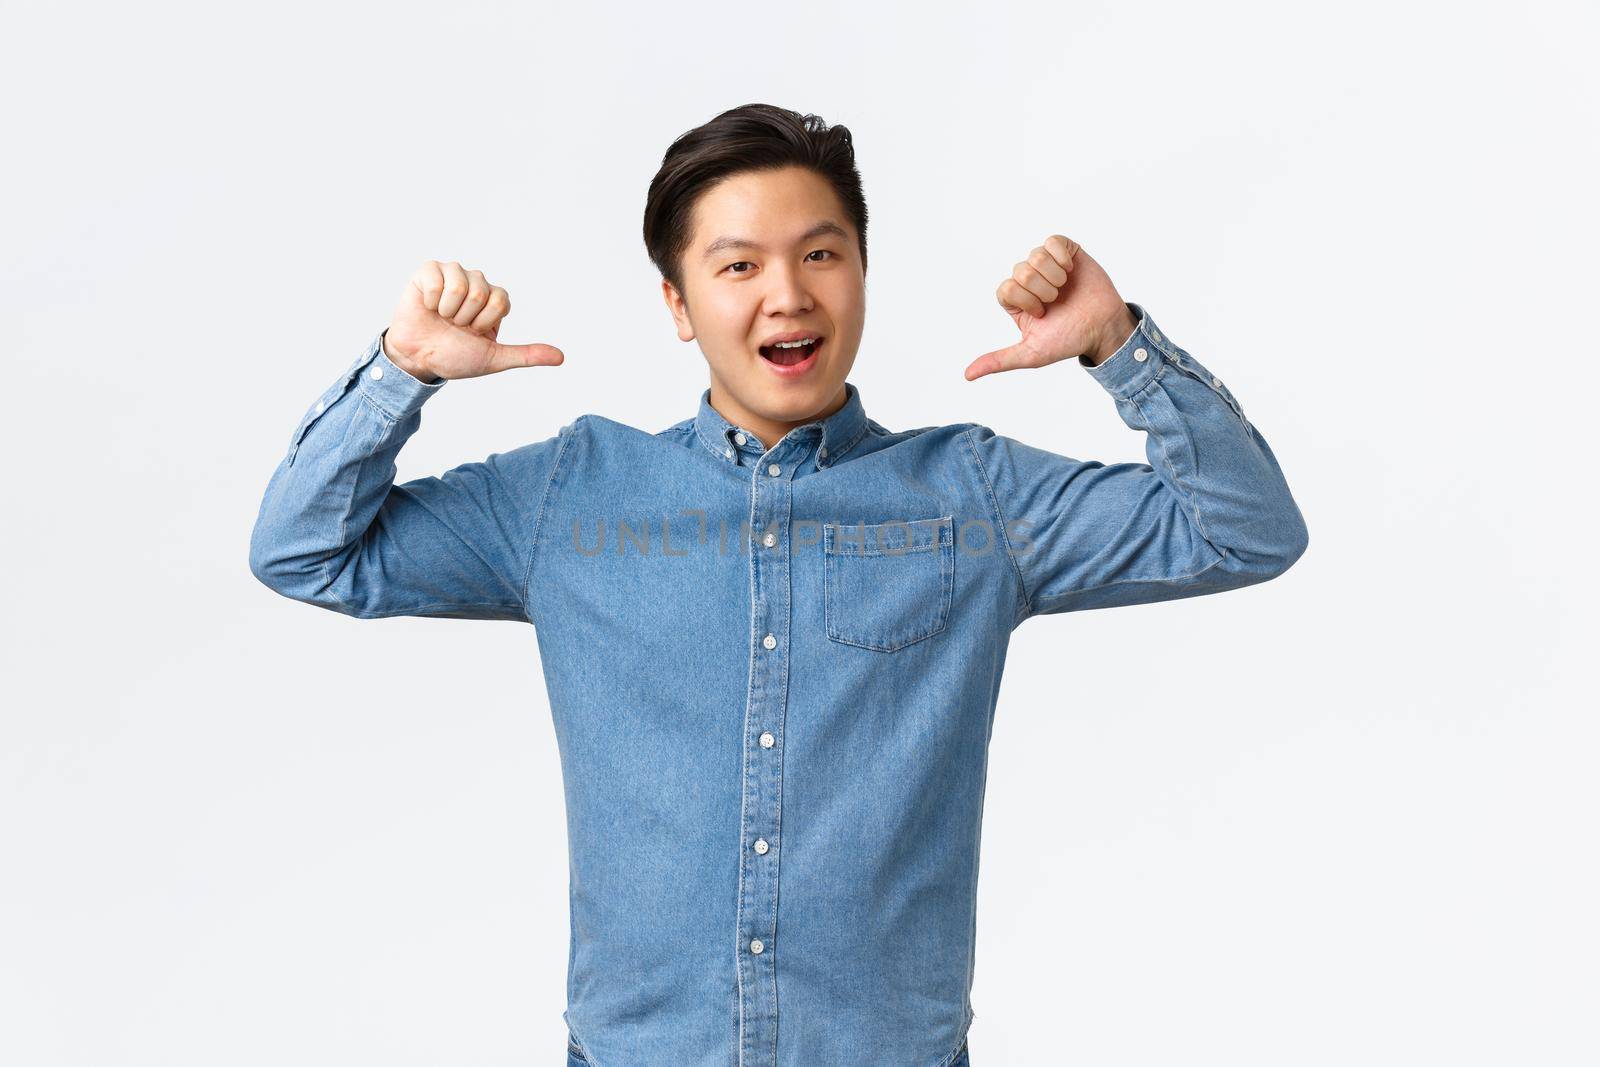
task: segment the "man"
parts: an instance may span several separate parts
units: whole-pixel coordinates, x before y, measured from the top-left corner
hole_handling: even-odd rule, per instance
[[[1029,253],[995,294],[1022,332],[1018,343],[974,359],[966,378],[1028,367],[1044,391],[1074,387],[1057,364],[1077,359],[1147,442],[1148,464],[1075,461],[968,423],[893,432],[869,418],[850,374],[865,319],[866,212],[848,130],[779,108],[747,104],[675,140],[650,188],[643,232],[680,339],[697,341],[711,375],[694,414],[654,434],[586,413],[548,439],[396,486],[394,456],[420,425],[420,408],[450,380],[564,362],[559,348],[497,341],[510,298],[479,271],[428,261],[413,277],[388,328],[307,410],[267,488],[251,544],[251,570],[280,594],[363,619],[405,615],[526,621],[536,628],[562,763],[570,840],[569,1062],[602,1067],[966,1067],[980,830],[989,736],[1010,633],[1032,616],[1189,597],[1252,585],[1284,573],[1306,549],[1307,530],[1272,452],[1225,384],[1119,293],[1079,244],[1055,234]],[[906,359],[936,359],[940,338],[905,323]]]

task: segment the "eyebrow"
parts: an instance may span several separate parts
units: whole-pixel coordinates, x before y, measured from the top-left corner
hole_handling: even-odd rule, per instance
[[[708,259],[720,253],[733,249],[752,249],[758,251],[767,251],[762,245],[749,239],[732,236],[722,236],[711,242],[703,253],[703,259]],[[848,239],[848,233],[837,223],[831,220],[825,220],[814,225],[799,237],[799,241],[804,242],[823,235],[831,235],[843,239]]]

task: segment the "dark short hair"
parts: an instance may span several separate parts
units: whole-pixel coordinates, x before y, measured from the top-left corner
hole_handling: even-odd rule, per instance
[[[740,172],[773,170],[796,165],[808,168],[830,183],[857,233],[864,274],[867,260],[867,211],[850,131],[844,125],[829,125],[819,117],[765,104],[751,103],[727,110],[702,125],[681,134],[669,146],[649,187],[642,230],[648,255],[662,275],[680,294],[684,293],[682,259],[692,238],[692,209],[699,197],[720,182]]]

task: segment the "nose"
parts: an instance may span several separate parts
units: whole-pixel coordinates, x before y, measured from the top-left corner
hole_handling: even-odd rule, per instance
[[[813,302],[808,289],[805,285],[802,273],[797,267],[777,265],[768,272],[769,283],[764,296],[765,311],[772,315],[793,315],[803,313],[811,309]]]

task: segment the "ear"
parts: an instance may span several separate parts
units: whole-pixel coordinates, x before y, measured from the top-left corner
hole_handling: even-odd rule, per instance
[[[661,283],[663,298],[674,319],[680,340],[686,342],[694,339],[695,335],[691,320],[690,320],[686,303],[682,297],[669,281],[663,278]]]

